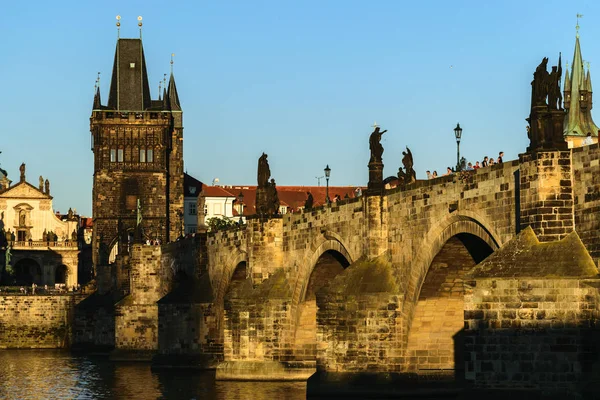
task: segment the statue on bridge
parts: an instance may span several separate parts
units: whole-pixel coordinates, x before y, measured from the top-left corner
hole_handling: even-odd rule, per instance
[[[370,162],[375,162],[382,163],[382,155],[384,151],[383,147],[380,142],[383,134],[388,130],[380,131],[380,126],[375,126],[374,130],[371,134],[369,140],[370,149],[371,153]]]
[[[256,213],[262,216],[269,216],[276,215],[279,210],[279,201],[274,178],[269,182],[270,175],[271,173],[267,158],[267,154],[263,153],[258,161],[257,182],[258,184],[256,192]]]
[[[258,187],[264,187],[268,186],[269,180],[271,174],[269,164],[267,159],[268,155],[263,152],[258,162],[258,168],[257,177]]]
[[[311,192],[307,192],[307,198],[304,205],[304,209],[307,210],[311,210],[313,207],[314,199]]]
[[[531,109],[529,118],[527,120],[529,124],[528,136],[530,140],[530,145],[527,152],[543,150],[567,150],[567,145],[563,136],[563,125],[565,112],[562,106],[562,95],[560,89],[562,69],[561,62],[561,55],[559,54],[558,66],[553,66],[549,74],[547,70],[548,58],[544,57],[542,61],[537,67],[534,73],[534,78],[531,83],[532,87]]]
[[[416,173],[413,167],[414,163],[412,153],[408,147],[406,147],[406,151],[402,151],[403,157],[402,162],[404,166],[404,172],[400,166],[398,173],[399,183],[400,187],[401,186],[412,183],[416,181]]]
[[[368,190],[372,193],[379,193],[384,189],[383,180],[383,168],[382,155],[384,150],[381,144],[381,137],[387,130],[381,131],[378,125],[374,124],[374,129],[369,138],[369,143],[371,155],[370,160],[368,164],[369,172]]]

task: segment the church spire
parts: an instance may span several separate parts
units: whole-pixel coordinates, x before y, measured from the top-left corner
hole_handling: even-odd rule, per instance
[[[570,77],[567,69],[564,86],[564,100],[566,113],[565,117],[563,133],[565,137],[568,141],[572,141],[572,137],[585,137],[589,131],[593,136],[597,136],[598,128],[592,119],[591,112],[592,102],[591,80],[589,67],[586,75],[580,45],[579,25],[577,22],[575,47]],[[578,20],[582,15],[578,14]]]

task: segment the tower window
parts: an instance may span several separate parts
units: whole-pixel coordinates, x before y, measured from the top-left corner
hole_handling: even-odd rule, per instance
[[[110,149],[110,162],[116,162],[116,149]]]
[[[140,149],[139,152],[139,162],[142,163],[146,162],[146,150],[144,149]]]
[[[135,67],[135,63],[130,63],[130,69],[134,69]]]
[[[196,215],[196,204],[194,203],[189,203],[189,215]]]
[[[148,149],[147,152],[147,162],[152,163],[153,161],[153,151],[152,149]]]
[[[123,149],[118,149],[117,152],[117,162],[123,162]]]

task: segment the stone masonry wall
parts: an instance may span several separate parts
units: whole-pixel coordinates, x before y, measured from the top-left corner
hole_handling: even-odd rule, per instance
[[[521,187],[520,198],[521,218],[520,222],[521,228],[530,225],[541,242],[559,240],[574,230],[573,209],[573,190],[571,166],[571,151],[556,151],[520,155],[520,173]]]
[[[317,368],[322,371],[339,372],[399,372],[402,368],[402,357],[401,353],[403,336],[402,327],[402,317],[398,309],[401,302],[400,296],[383,293],[381,294],[361,294],[352,296],[329,294],[323,297],[317,296],[318,309],[317,314],[317,345],[318,357]]]
[[[466,379],[479,389],[517,388],[536,389],[548,392],[569,392],[579,389],[599,366],[597,337],[598,331],[594,323],[598,318],[598,280],[539,278],[504,279],[477,279],[466,284],[464,321],[465,325],[465,339]]]
[[[600,265],[600,149],[598,143],[592,145],[572,149],[573,182],[574,200],[574,210],[575,228],[585,246],[597,265]]]
[[[39,296],[5,295],[0,297],[0,348],[68,348],[71,343],[71,329],[73,310],[75,299],[72,295]]]
[[[248,253],[249,275],[255,284],[259,284],[284,265],[283,250],[283,218],[263,219],[257,218],[248,220],[247,227],[249,239],[248,242]]]

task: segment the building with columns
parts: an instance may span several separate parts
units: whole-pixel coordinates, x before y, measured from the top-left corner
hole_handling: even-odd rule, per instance
[[[39,177],[39,183],[37,187],[26,181],[25,164],[20,165],[20,181],[0,190],[0,230],[2,234],[0,245],[4,250],[2,265],[8,260],[15,274],[11,277],[2,273],[4,280],[1,284],[12,285],[29,285],[33,283],[40,285],[53,285],[57,283],[72,286],[78,284],[78,273],[79,255],[78,234],[79,226],[78,217],[70,210],[67,216],[59,218],[53,209],[49,180]]]

